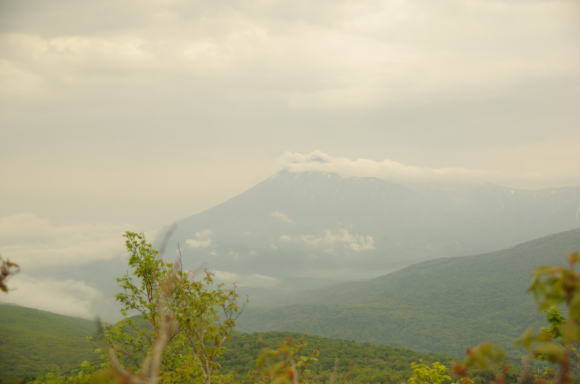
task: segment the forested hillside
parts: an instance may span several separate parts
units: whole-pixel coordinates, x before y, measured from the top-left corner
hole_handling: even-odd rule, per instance
[[[531,296],[526,293],[534,266],[563,264],[566,253],[580,249],[580,230],[573,230],[531,241],[506,250],[475,256],[439,259],[414,265],[394,273],[368,281],[344,284],[325,289],[314,290],[290,299],[280,298],[286,305],[270,308],[249,308],[240,319],[240,329],[247,331],[283,330],[346,338],[361,341],[403,346],[419,350],[456,355],[463,354],[467,346],[490,340],[506,347],[513,353],[512,341],[530,325],[542,323],[542,317],[537,313]]]
[[[0,305],[0,372],[0,382],[22,378],[32,378],[52,371],[61,373],[74,372],[83,360],[94,360],[98,357],[92,352],[98,344],[89,342],[87,337],[95,334],[95,322],[12,305]],[[317,377],[326,378],[337,368],[339,374],[351,374],[351,382],[396,382],[404,380],[410,373],[410,362],[421,360],[427,362],[439,361],[445,363],[450,362],[448,357],[415,352],[407,349],[361,343],[283,332],[268,332],[259,334],[235,333],[225,344],[224,354],[220,358],[221,372],[234,374],[239,380],[244,381],[256,365],[256,358],[263,347],[276,348],[285,340],[291,338],[298,342],[302,340],[306,343],[304,354],[312,354],[315,350],[319,351],[319,362],[313,365],[313,372]]]
[[[49,312],[6,304],[0,304],[0,379],[11,377],[34,377],[50,370],[56,370],[63,372],[76,368],[82,361],[94,359],[98,356],[94,352],[95,346],[88,341],[88,337],[96,335],[96,325],[95,321],[55,314]]]
[[[328,382],[328,378],[335,371],[343,375],[348,374],[352,383],[391,382],[403,382],[411,373],[410,366],[412,362],[423,361],[427,363],[437,361],[447,364],[451,360],[449,356],[427,354],[413,351],[408,349],[379,345],[313,336],[305,336],[296,333],[280,332],[268,332],[258,334],[254,333],[250,334],[239,333],[234,335],[226,344],[225,352],[220,360],[224,372],[235,372],[242,377],[248,372],[255,368],[257,355],[263,347],[278,348],[284,340],[291,338],[297,342],[303,340],[306,344],[304,354],[309,355],[317,351],[317,362],[311,366],[315,376],[323,380],[314,380]]]

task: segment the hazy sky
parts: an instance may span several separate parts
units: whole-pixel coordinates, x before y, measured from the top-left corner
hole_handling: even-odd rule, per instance
[[[0,193],[2,200],[0,215],[28,212],[62,222],[127,223],[146,227],[157,226],[225,200],[275,171],[282,153],[321,150],[335,156],[395,161],[416,166],[473,168],[514,178],[513,184],[535,186],[576,183],[580,178],[580,12],[577,1],[505,0],[452,0],[204,1],[182,0],[82,1],[0,0]]]
[[[123,229],[149,230],[221,202],[275,172],[289,156],[294,159],[317,150],[342,164],[396,165],[395,169],[414,169],[418,175],[438,174],[439,167],[490,176],[489,180],[516,186],[539,187],[580,183],[580,7],[576,0],[323,0],[315,1],[287,0],[208,1],[196,0],[0,0],[0,241],[0,252],[42,264],[41,257],[30,256],[30,238],[45,239],[57,256],[67,245],[70,256],[94,246],[81,260],[111,253],[110,233],[116,235]]]

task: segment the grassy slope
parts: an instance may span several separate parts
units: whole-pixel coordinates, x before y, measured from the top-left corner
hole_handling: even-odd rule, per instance
[[[0,303],[0,377],[32,377],[56,368],[65,371],[75,367],[81,362],[95,357],[93,345],[86,338],[96,333],[96,326],[94,321],[60,315],[38,310]]]
[[[536,313],[532,297],[526,294],[533,267],[539,265],[562,264],[568,251],[580,250],[580,230],[574,230],[531,241],[509,249],[477,256],[440,259],[411,266],[399,271],[370,281],[345,284],[327,289],[316,290],[294,300],[294,304],[275,308],[247,309],[240,322],[240,329],[246,331],[282,330],[308,333],[375,343],[398,345],[419,350],[456,355],[462,354],[466,347],[488,339],[509,347],[512,340],[530,325],[541,324],[543,317]]]

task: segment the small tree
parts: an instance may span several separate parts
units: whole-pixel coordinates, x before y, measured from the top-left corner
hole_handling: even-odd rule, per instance
[[[405,384],[442,384],[451,381],[451,376],[448,375],[448,368],[444,365],[439,362],[433,362],[431,366],[423,363],[416,363],[411,363],[412,375]]]
[[[139,368],[144,357],[144,353],[153,345],[154,338],[159,329],[159,314],[160,288],[161,282],[168,277],[173,265],[163,262],[158,256],[158,252],[146,240],[143,233],[127,232],[123,235],[126,239],[125,244],[129,255],[128,264],[131,270],[117,280],[123,292],[116,294],[116,299],[121,305],[121,313],[125,318],[114,325],[105,328],[105,335],[108,345],[115,350],[122,363],[134,370]],[[176,335],[168,335],[171,340]],[[131,314],[139,316],[126,317]]]
[[[190,273],[182,270],[180,262],[173,264],[164,262],[142,233],[125,232],[126,246],[129,253],[129,265],[132,271],[117,279],[123,291],[116,296],[122,307],[121,312],[125,316],[136,312],[140,317],[127,318],[106,330],[106,337],[115,355],[121,355],[119,365],[126,364],[137,370],[142,369],[143,351],[150,350],[162,340],[163,368],[160,373],[162,381],[167,383],[198,380],[206,384],[211,384],[218,364],[217,359],[222,352],[223,344],[232,331],[240,311],[237,292],[215,282],[213,274],[206,270],[200,280]],[[175,327],[168,327],[168,315],[175,323]]]
[[[179,272],[173,297],[173,310],[179,326],[179,331],[184,335],[187,347],[197,363],[201,373],[203,384],[211,384],[214,373],[218,366],[217,359],[223,351],[223,344],[230,335],[235,326],[236,320],[240,313],[240,308],[237,301],[239,296],[234,289],[224,289],[223,284],[216,284],[212,273],[205,271],[202,279],[196,280],[191,278],[187,272]]]

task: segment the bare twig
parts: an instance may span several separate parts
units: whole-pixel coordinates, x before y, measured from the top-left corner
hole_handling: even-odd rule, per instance
[[[174,223],[169,228],[164,235],[161,244],[159,248],[159,253],[161,258],[163,258],[166,250],[167,245],[169,241],[169,240],[177,228],[178,224]]]
[[[531,377],[529,367],[529,357],[525,355],[522,359],[522,370],[519,376],[516,384],[523,384],[527,382]]]

